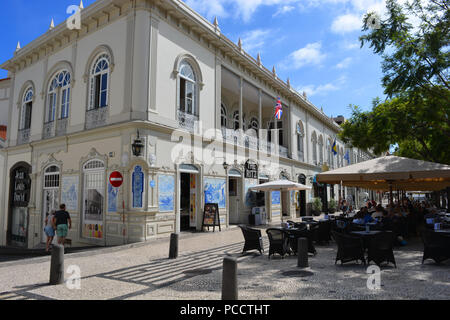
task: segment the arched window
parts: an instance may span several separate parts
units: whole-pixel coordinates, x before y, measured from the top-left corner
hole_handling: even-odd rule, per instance
[[[332,144],[331,139],[327,139],[327,159],[328,165],[329,167],[333,167],[333,163],[332,148]]]
[[[221,104],[221,127],[223,128],[227,128],[227,110],[224,104]]]
[[[253,117],[252,117],[249,123],[248,129],[254,129],[256,132],[257,133],[259,129],[259,122],[257,118]]]
[[[233,117],[233,128],[234,130],[238,130],[239,128],[240,119],[239,112],[237,109],[235,112],[234,110]]]
[[[47,99],[47,103],[45,117],[45,123],[49,123],[54,121],[58,108],[59,110],[59,119],[64,119],[68,117],[70,104],[70,92],[71,76],[68,71],[64,70],[59,72],[54,76],[50,82],[48,90]]]
[[[322,165],[324,160],[323,147],[324,145],[323,140],[323,136],[321,135],[320,134],[318,142],[319,152],[319,164]]]
[[[195,72],[190,63],[185,60],[183,60],[180,64],[178,76],[179,78],[179,109],[180,111],[188,114],[198,116],[197,103],[197,80]]]
[[[297,124],[296,130],[297,136],[297,140],[298,156],[298,160],[304,162],[304,130],[303,125],[301,121],[300,120]]]
[[[96,109],[108,106],[108,101],[110,65],[110,56],[106,53],[102,53],[95,59],[91,70],[90,77],[90,98],[89,103],[88,110]]]
[[[34,92],[32,87],[29,87],[25,92],[24,96],[23,96],[21,109],[20,122],[19,130],[23,130],[30,129],[31,126],[32,108]]]
[[[312,145],[313,151],[312,149],[313,159],[313,163],[316,164],[317,164],[317,139],[316,132],[313,132],[312,137]]]

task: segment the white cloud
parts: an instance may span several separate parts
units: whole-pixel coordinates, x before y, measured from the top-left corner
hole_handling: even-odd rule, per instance
[[[254,53],[259,49],[263,48],[271,34],[273,34],[273,31],[271,30],[256,29],[248,32],[244,33],[241,39],[244,50],[250,53]]]
[[[344,15],[338,16],[333,22],[331,28],[332,32],[341,34],[361,30],[363,22],[362,16],[357,15],[353,14],[346,14]]]
[[[348,68],[353,60],[353,58],[349,57],[346,58],[336,65],[336,68],[339,69],[343,69]]]
[[[330,92],[337,91],[341,89],[344,84],[345,84],[347,79],[346,76],[341,76],[340,78],[333,82],[328,83],[320,85],[311,85],[299,86],[297,90],[298,92],[303,93],[301,92],[306,92],[307,96],[322,95],[324,95]]]
[[[184,0],[190,7],[204,15],[210,20],[216,16],[224,18],[229,17],[228,12],[233,12],[234,16],[242,18],[244,22],[248,22],[259,7],[264,6],[274,6],[281,7],[277,10],[287,12],[294,9],[290,4],[295,4],[304,0]]]
[[[271,16],[274,17],[285,14],[289,12],[290,12],[296,8],[293,6],[286,5],[281,7],[277,10],[278,11]]]
[[[321,52],[321,45],[320,41],[315,43],[311,43],[300,49],[290,54],[286,65],[292,66],[296,69],[300,68],[306,65],[318,65],[326,58],[326,54]]]

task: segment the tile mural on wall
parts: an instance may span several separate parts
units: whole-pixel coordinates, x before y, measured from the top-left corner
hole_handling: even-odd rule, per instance
[[[226,179],[220,179],[204,178],[204,185],[205,203],[217,203],[221,209],[226,209]]]
[[[172,175],[159,175],[158,180],[159,202],[159,208],[160,212],[170,212],[174,211],[174,206],[175,184],[175,177]]]
[[[109,182],[108,185],[108,213],[114,213],[118,212],[117,205],[118,197],[118,193],[120,189],[121,188],[114,188]]]
[[[69,211],[78,211],[78,196],[79,176],[63,176],[61,184],[61,203],[66,204],[66,209]]]
[[[136,166],[132,175],[132,182],[133,204],[133,208],[141,208],[143,207],[143,203],[144,181],[144,175],[141,166]]]

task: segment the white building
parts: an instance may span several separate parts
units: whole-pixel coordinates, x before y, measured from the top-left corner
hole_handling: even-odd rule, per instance
[[[150,0],[100,0],[81,11],[81,29],[69,30],[65,24],[58,25],[15,53],[14,57],[0,66],[10,72],[11,80],[8,132],[3,186],[9,191],[0,211],[0,245],[35,247],[44,240],[43,223],[46,214],[64,202],[72,216],[73,227],[69,234],[74,243],[105,245],[142,241],[193,228],[201,230],[204,202],[218,203],[222,228],[232,223],[246,223],[252,206],[266,204],[269,222],[280,221],[282,214],[288,217],[306,214],[314,193],[322,195],[325,205],[328,198],[339,198],[339,187],[315,186],[315,191],[302,193],[297,202],[293,193],[256,195],[247,192],[249,187],[259,182],[284,178],[312,185],[316,174],[321,172],[325,163],[331,168],[343,166],[346,147],[337,139],[337,157],[331,153],[331,148],[340,127],[310,102],[264,66],[223,35],[217,23],[210,23],[179,0],[154,1]],[[274,172],[269,171],[256,150],[275,150],[276,146],[234,130],[239,129],[279,129],[279,168]],[[209,128],[223,133],[225,145],[202,138],[202,133]],[[107,179],[114,170],[123,173],[124,183],[120,189],[113,188]],[[210,164],[195,151],[216,149],[216,163]],[[244,177],[248,158],[260,166],[252,178]],[[193,152],[180,152],[180,128],[185,142],[192,137]],[[278,96],[284,108],[282,119],[274,124],[274,108]],[[132,151],[138,136],[143,143],[143,151],[137,157]],[[275,132],[271,132],[269,140],[275,140]]]

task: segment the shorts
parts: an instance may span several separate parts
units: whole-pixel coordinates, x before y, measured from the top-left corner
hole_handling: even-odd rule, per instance
[[[44,228],[45,234],[49,237],[54,237],[55,235],[55,231],[52,226],[47,226]]]
[[[68,225],[66,224],[61,224],[57,226],[57,230],[56,232],[58,237],[66,237],[68,233]]]

